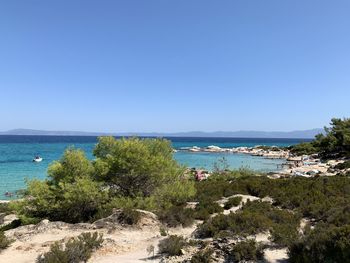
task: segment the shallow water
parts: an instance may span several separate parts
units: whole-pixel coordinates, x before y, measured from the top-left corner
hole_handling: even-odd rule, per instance
[[[66,148],[73,146],[81,149],[85,151],[88,158],[93,158],[92,151],[97,141],[97,137],[63,136],[0,136],[0,199],[7,199],[3,194],[7,191],[12,192],[25,187],[25,180],[35,178],[44,179],[47,175],[46,171],[50,163],[59,159]],[[200,153],[178,152],[173,155],[178,162],[189,167],[196,167],[211,170],[215,164],[224,157],[230,168],[236,169],[242,167],[247,167],[255,170],[267,172],[277,170],[277,165],[282,163],[284,160],[275,160],[241,154],[225,153]],[[173,147],[176,149],[195,146],[203,147],[211,145],[216,145],[224,148],[244,146],[268,145],[285,146],[291,145],[300,142],[300,139],[251,139],[229,138],[169,138],[172,142]],[[43,157],[43,161],[39,163],[33,163],[32,158],[38,154]]]

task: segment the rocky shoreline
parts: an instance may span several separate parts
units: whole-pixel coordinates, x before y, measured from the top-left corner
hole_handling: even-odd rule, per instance
[[[211,145],[203,148],[195,146],[191,147],[183,147],[177,150],[178,151],[192,152],[194,153],[198,152],[217,153],[235,153],[246,154],[254,156],[258,156],[270,159],[285,159],[289,157],[290,157],[290,152],[288,150],[284,149],[274,146],[269,147],[265,146],[245,147],[222,148],[214,145]]]
[[[265,146],[243,147],[223,148],[213,145],[205,147],[196,147],[198,146],[180,148],[178,151],[182,151],[196,153],[221,153],[244,154],[262,157],[268,159],[282,159],[286,161],[282,165],[281,170],[269,174],[269,178],[276,178],[290,176],[300,176],[304,177],[323,176],[333,176],[340,173],[340,174],[348,172],[350,169],[346,169],[340,170],[335,168],[339,164],[344,163],[347,159],[338,159],[323,161],[319,158],[318,154],[296,156],[291,153],[288,149],[275,146]],[[211,175],[209,173],[205,178]]]

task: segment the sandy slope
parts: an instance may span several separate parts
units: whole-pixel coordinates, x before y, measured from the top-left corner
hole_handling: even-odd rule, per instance
[[[50,245],[56,241],[67,240],[84,232],[97,232],[102,233],[105,240],[102,248],[95,252],[89,262],[105,263],[112,262],[143,262],[148,259],[152,262],[158,262],[160,259],[153,259],[147,252],[147,247],[151,245],[157,248],[159,241],[164,238],[160,234],[160,224],[155,215],[149,212],[144,211],[143,217],[138,225],[133,227],[123,226],[116,222],[116,218],[112,216],[106,219],[100,220],[92,224],[69,224],[61,222],[50,222],[44,219],[40,224],[20,227],[12,230],[6,231],[6,235],[14,241],[11,246],[0,253],[0,262],[13,263],[32,263],[41,254],[48,251]],[[186,228],[174,228],[169,230],[169,234],[175,234],[189,237],[195,229],[196,225]]]
[[[6,231],[6,235],[15,241],[11,246],[0,253],[0,262],[13,263],[32,263],[41,254],[47,251],[53,242],[58,241],[67,240],[84,232],[97,232],[102,233],[105,240],[102,247],[97,251],[93,255],[89,262],[104,263],[110,263],[121,262],[125,263],[138,262],[160,262],[160,257],[153,258],[147,251],[147,247],[154,245],[156,254],[159,241],[163,239],[159,231],[161,225],[154,214],[149,212],[143,211],[143,216],[141,221],[138,225],[133,227],[120,225],[115,214],[105,219],[102,219],[92,224],[69,224],[61,222],[50,222],[44,219],[40,224],[25,226]],[[282,262],[287,258],[286,249],[267,249],[265,252],[265,258],[267,262]],[[186,228],[181,227],[169,229],[169,234],[173,234],[180,235],[186,238],[192,237],[198,223]],[[262,233],[251,238],[261,242],[268,242],[269,233]],[[242,197],[242,204],[248,200],[257,200],[257,197],[246,195],[238,195]],[[225,211],[225,214],[236,211],[240,206],[238,206]],[[218,202],[223,205],[227,198]],[[170,261],[176,262],[182,259],[178,258]]]

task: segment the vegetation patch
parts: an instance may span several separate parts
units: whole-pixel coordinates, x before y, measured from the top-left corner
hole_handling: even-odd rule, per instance
[[[141,217],[141,213],[135,209],[125,208],[125,210],[124,208],[120,214],[119,213],[118,219],[121,223],[130,225],[134,225],[138,223],[140,221]]]
[[[36,261],[38,263],[76,263],[87,262],[91,256],[93,251],[101,247],[103,240],[102,236],[96,232],[94,233],[84,233],[75,238],[70,239],[69,241],[63,244],[56,242],[50,247],[50,251],[44,254],[39,256]]]
[[[13,242],[10,239],[6,237],[3,231],[0,231],[0,251],[5,249]]]
[[[230,252],[230,256],[232,257],[232,261],[235,262],[242,262],[253,261],[255,262],[263,258],[263,250],[261,245],[260,245],[254,240],[248,239],[250,240],[243,241],[238,243],[234,245],[233,246]]]
[[[48,219],[52,221],[62,221],[73,223],[93,221],[102,217],[108,216],[114,208],[142,208],[156,212],[166,210],[173,206],[179,206],[185,204],[187,200],[195,195],[194,182],[184,178],[184,168],[174,160],[172,147],[169,141],[162,139],[147,139],[131,138],[116,139],[112,137],[101,137],[94,150],[95,161],[88,160],[83,151],[72,148],[67,149],[61,159],[51,164],[48,170],[48,177],[46,181],[33,180],[28,182],[28,187],[23,200],[15,202],[12,207],[18,214],[29,218]]]
[[[159,248],[159,252],[163,254],[165,254],[169,256],[178,256],[183,254],[182,251],[182,250],[187,244],[186,240],[181,236],[174,235],[170,235],[169,237],[164,239],[160,241],[158,246]]]
[[[269,231],[273,232],[272,239],[276,244],[284,245],[293,241],[297,236],[297,228],[300,221],[300,217],[290,212],[278,209],[273,207],[267,202],[256,201],[250,202],[248,201],[242,208],[235,213],[231,213],[227,215],[220,214],[209,220],[199,227],[197,235],[202,238],[223,236],[246,236],[256,234],[263,232]]]
[[[339,170],[348,169],[350,168],[350,160],[346,160],[348,161],[345,161],[342,163],[337,164],[334,168]]]
[[[237,206],[241,203],[242,199],[242,197],[240,196],[235,196],[237,197],[232,197],[228,199],[229,200],[225,203],[224,207],[225,209],[229,209],[233,207]]]
[[[187,208],[183,206],[173,206],[163,211],[158,211],[158,216],[159,220],[165,224],[170,227],[175,227],[181,225],[185,227],[192,225],[194,221],[194,213],[193,209]]]
[[[193,263],[209,263],[213,262],[213,260],[212,256],[214,252],[215,251],[211,248],[206,248],[202,250],[200,250],[192,256],[190,262]]]
[[[348,225],[340,227],[331,227],[323,225],[317,227],[309,232],[306,236],[299,241],[294,243],[289,246],[289,255],[291,263],[314,262],[318,263],[325,262],[335,262],[333,263],[349,262],[350,256],[350,226]]]
[[[0,203],[0,214],[3,213],[8,214],[12,211],[11,210],[9,206],[9,203]]]
[[[316,136],[315,140],[311,142],[306,143],[298,144],[294,146],[290,147],[291,152],[297,155],[302,155],[307,154],[318,153],[321,157],[325,159],[332,158],[336,158],[345,156],[350,157],[350,118],[339,119],[334,117],[331,121],[329,129],[326,126],[324,134],[320,134]]]

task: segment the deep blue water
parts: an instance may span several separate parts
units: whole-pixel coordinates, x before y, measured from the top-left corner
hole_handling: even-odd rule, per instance
[[[49,164],[60,158],[65,149],[72,146],[79,148],[85,151],[88,158],[93,158],[92,153],[94,147],[97,141],[97,137],[83,136],[14,136],[0,135],[0,199],[6,199],[3,194],[7,191],[13,192],[17,190],[25,188],[25,180],[35,178],[44,179]],[[220,158],[224,157],[231,168],[248,167],[255,170],[264,171],[273,171],[277,169],[277,164],[282,163],[282,160],[272,160],[240,154],[224,153],[200,153],[178,152],[173,155],[181,164],[191,167],[199,167],[211,170],[213,166]],[[188,138],[172,137],[167,139],[171,140],[172,144],[175,149],[186,147],[196,146],[203,147],[211,145],[216,145],[223,148],[245,146],[267,145],[286,146],[309,140],[293,139],[269,139],[247,138]],[[32,160],[36,153],[43,157],[42,163],[33,163]]]

